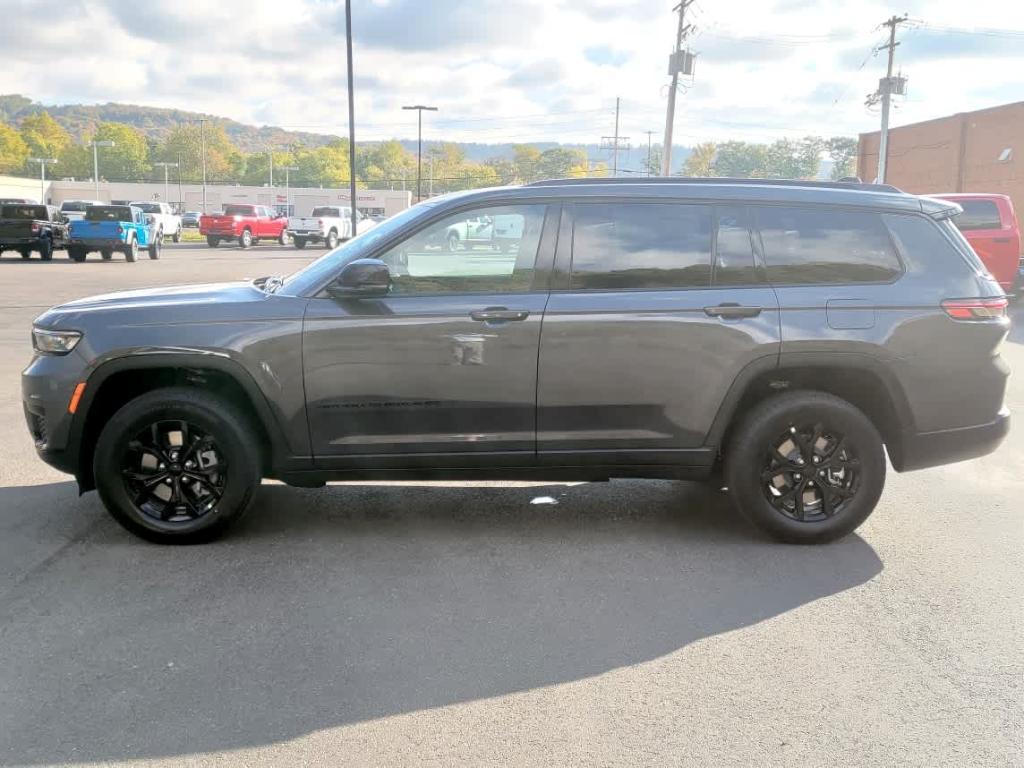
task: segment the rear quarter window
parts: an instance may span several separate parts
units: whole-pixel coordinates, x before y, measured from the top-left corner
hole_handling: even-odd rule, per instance
[[[991,229],[1000,229],[1002,225],[998,208],[994,201],[981,199],[962,199],[957,201],[964,211],[953,218],[954,224],[962,231],[986,230]]]
[[[884,219],[892,234],[909,269],[920,271],[952,270],[959,273],[987,274],[987,270],[972,248],[949,219],[934,221],[922,216],[886,214]]]
[[[878,212],[787,206],[766,206],[756,210],[756,219],[763,246],[769,281],[778,284],[814,284],[881,283],[890,282],[902,274],[902,266],[889,233]]]

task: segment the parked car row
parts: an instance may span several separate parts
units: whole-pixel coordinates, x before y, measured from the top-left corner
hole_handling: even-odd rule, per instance
[[[123,253],[127,261],[134,262],[140,249],[146,249],[151,260],[159,258],[162,246],[163,232],[161,223],[155,217],[136,206],[91,204],[78,211],[81,215],[73,220],[54,205],[22,204],[0,204],[0,255],[5,250],[14,250],[27,260],[34,251],[45,261],[51,260],[55,250],[66,250],[70,259],[77,262],[85,261],[88,252],[99,252],[104,260],[112,259],[114,252]]]

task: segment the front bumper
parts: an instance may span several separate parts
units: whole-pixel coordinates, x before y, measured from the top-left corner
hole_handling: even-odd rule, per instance
[[[927,468],[977,458],[995,451],[1008,434],[1010,427],[1010,411],[1005,405],[999,412],[995,420],[985,424],[947,430],[919,433],[903,433],[897,450],[891,452],[891,458],[894,468],[901,472]]]
[[[38,455],[46,462],[60,471],[75,474],[77,470],[77,446],[72,446],[70,438],[74,416],[68,412],[69,403],[76,386],[85,374],[85,361],[74,351],[68,355],[58,356],[36,355],[21,376],[23,408],[27,425]]]

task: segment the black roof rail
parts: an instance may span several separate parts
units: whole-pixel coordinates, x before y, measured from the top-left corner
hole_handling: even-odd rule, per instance
[[[859,182],[786,179],[767,179],[716,177],[673,177],[653,176],[651,177],[567,178],[536,181],[526,185],[531,187],[542,186],[559,186],[616,185],[667,184],[689,185],[696,184],[721,185],[744,185],[821,188],[897,193],[903,191],[891,185]]]

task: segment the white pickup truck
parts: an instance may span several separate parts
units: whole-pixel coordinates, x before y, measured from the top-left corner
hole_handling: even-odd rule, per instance
[[[287,231],[296,248],[303,249],[308,242],[322,243],[329,249],[335,248],[340,241],[349,239],[351,235],[351,215],[349,207],[329,206],[321,206],[313,209],[310,216],[306,217],[293,216],[288,218]],[[359,234],[376,226],[376,222],[357,211],[357,233]]]
[[[130,202],[131,206],[138,207],[149,216],[153,217],[157,232],[163,237],[170,236],[175,244],[180,242],[183,226],[181,218],[168,203],[149,201]]]

